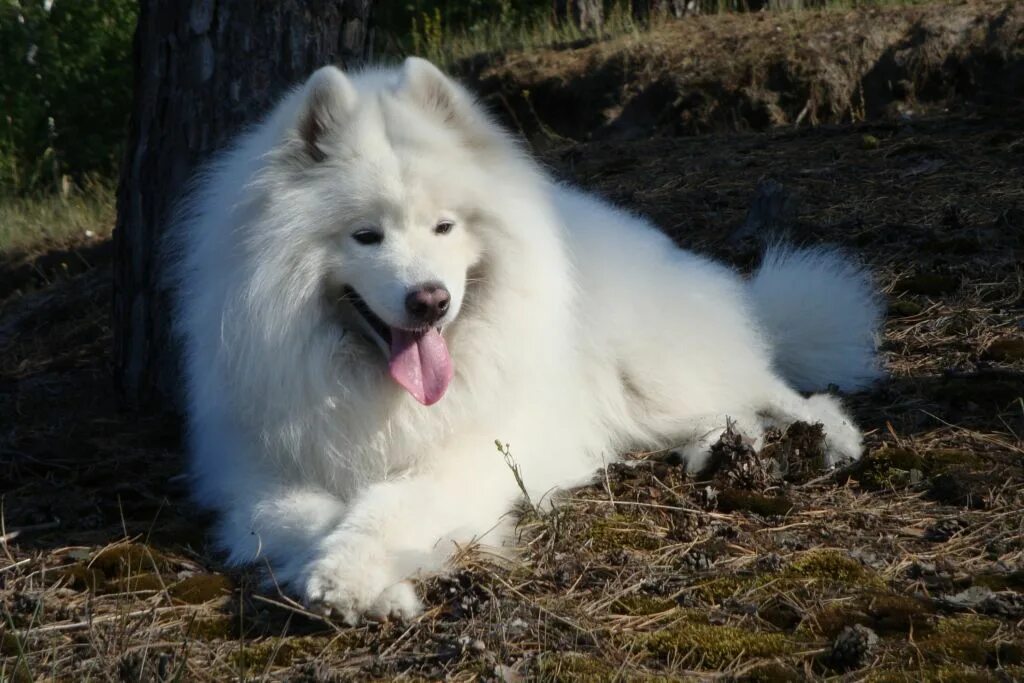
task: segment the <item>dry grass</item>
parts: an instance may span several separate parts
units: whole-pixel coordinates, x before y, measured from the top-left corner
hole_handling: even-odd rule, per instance
[[[1015,85],[1024,74],[1024,5],[1008,0],[972,0],[968,2],[935,2],[913,7],[894,6],[857,11],[756,13],[701,16],[666,23],[648,31],[575,46],[488,55],[462,62],[458,69],[472,79],[494,111],[534,140],[562,137],[578,139],[641,139],[655,135],[686,135],[864,121],[881,117],[917,117],[979,103],[1003,106],[1021,102]]]
[[[440,11],[433,13],[425,12],[413,18],[408,35],[401,38],[393,32],[384,32],[378,37],[379,51],[388,58],[412,54],[424,57],[449,68],[457,66],[460,61],[477,57],[482,54],[525,53],[552,47],[583,44],[597,40],[620,39],[632,41],[649,41],[651,32],[682,21],[693,21],[698,15],[744,14],[745,0],[701,0],[693,4],[685,17],[677,18],[669,14],[657,13],[642,20],[634,16],[627,2],[613,1],[607,6],[600,29],[582,30],[571,22],[553,22],[549,11],[521,13],[514,10],[514,4],[505,0],[487,8],[486,14],[477,17],[468,28],[447,26]],[[934,3],[934,0],[779,0],[770,4],[770,14],[785,17],[825,11],[840,12],[855,9],[895,7]]]
[[[32,252],[36,254],[57,248],[62,248],[88,240],[109,238],[114,225],[115,209],[114,189],[109,182],[94,182],[81,189],[71,189],[63,196],[57,193],[30,197],[12,197],[0,198],[0,259],[16,253]]]
[[[757,133],[579,143],[551,140],[541,153],[555,171],[653,217],[679,242],[747,268],[756,260],[757,244],[728,237],[742,222],[759,180],[772,177],[798,198],[791,239],[838,243],[873,267],[890,303],[883,347],[892,378],[874,390],[847,399],[867,434],[868,457],[853,470],[838,473],[807,470],[787,481],[753,465],[737,477],[730,462],[756,462],[744,451],[703,480],[686,476],[668,454],[636,454],[634,467],[613,466],[551,513],[521,512],[519,557],[500,561],[467,549],[448,575],[419,585],[429,610],[416,622],[346,628],[310,615],[284,595],[256,588],[251,573],[226,570],[206,541],[206,522],[185,499],[179,424],[170,416],[139,417],[118,413],[109,379],[109,268],[102,254],[81,274],[57,278],[42,290],[6,299],[0,312],[0,412],[11,417],[0,434],[3,540],[0,550],[0,680],[357,680],[394,678],[472,680],[749,680],[1004,681],[1024,678],[1024,331],[1024,282],[1019,265],[1024,236],[1024,122],[1020,111],[988,110],[962,116]],[[845,628],[859,623],[879,634],[878,645],[857,662],[833,656],[832,643]]]

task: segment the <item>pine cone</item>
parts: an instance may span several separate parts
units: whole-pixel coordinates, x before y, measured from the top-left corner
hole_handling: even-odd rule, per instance
[[[759,556],[756,561],[756,567],[759,571],[770,572],[776,572],[781,570],[785,564],[785,562],[777,553],[770,553],[768,554]]]
[[[845,628],[838,634],[833,642],[829,656],[829,663],[836,669],[846,670],[858,668],[864,665],[867,659],[879,641],[877,634],[871,629],[861,625],[853,625]]]
[[[680,559],[681,569],[688,571],[703,571],[711,568],[713,562],[710,556],[704,550],[692,550]]]
[[[959,518],[947,518],[936,522],[927,530],[925,536],[927,540],[938,542],[944,542],[949,540],[955,535],[966,528],[968,526],[966,522]]]

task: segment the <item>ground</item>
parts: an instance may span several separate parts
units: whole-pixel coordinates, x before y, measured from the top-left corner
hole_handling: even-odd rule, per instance
[[[838,472],[819,469],[815,427],[799,424],[758,453],[728,434],[717,447],[716,468],[699,477],[686,477],[672,453],[631,453],[639,464],[602,470],[593,486],[571,493],[555,513],[518,510],[521,553],[500,561],[468,550],[447,576],[419,584],[428,612],[411,624],[385,623],[349,628],[310,615],[284,595],[257,589],[251,572],[224,569],[206,536],[208,521],[185,498],[180,423],[170,416],[137,416],[118,411],[110,375],[110,252],[99,240],[57,253],[5,258],[0,330],[0,449],[3,537],[0,553],[0,679],[222,680],[226,678],[319,681],[397,677],[466,680],[664,680],[683,677],[751,680],[1009,681],[1024,678],[1024,290],[1020,261],[1024,240],[1024,108],[1006,103],[910,115],[700,135],[595,135],[581,142],[549,128],[526,131],[552,170],[653,218],[679,243],[750,269],[765,224],[783,224],[794,241],[838,243],[873,269],[889,306],[882,346],[891,377],[870,391],[845,398],[867,434],[864,463]]]

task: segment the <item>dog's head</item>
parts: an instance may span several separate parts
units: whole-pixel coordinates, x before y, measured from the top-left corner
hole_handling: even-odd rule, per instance
[[[326,262],[325,300],[350,327],[359,331],[365,341],[379,347],[392,377],[422,403],[429,405],[441,399],[454,373],[445,339],[446,331],[459,319],[473,270],[484,257],[486,243],[481,234],[491,208],[488,195],[498,178],[488,160],[513,148],[500,130],[482,114],[467,93],[428,62],[410,57],[399,70],[368,71],[348,76],[332,66],[318,70],[297,94],[298,107],[291,112],[286,142],[278,154],[288,173],[290,198],[279,195],[278,201],[293,201],[305,224],[315,226]]]

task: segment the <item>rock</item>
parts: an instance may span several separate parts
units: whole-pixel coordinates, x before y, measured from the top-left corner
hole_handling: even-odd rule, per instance
[[[1024,596],[1014,591],[1001,591],[997,592],[983,586],[973,586],[957,594],[940,598],[939,603],[949,609],[957,611],[973,611],[988,615],[1014,619],[1024,617]]]

